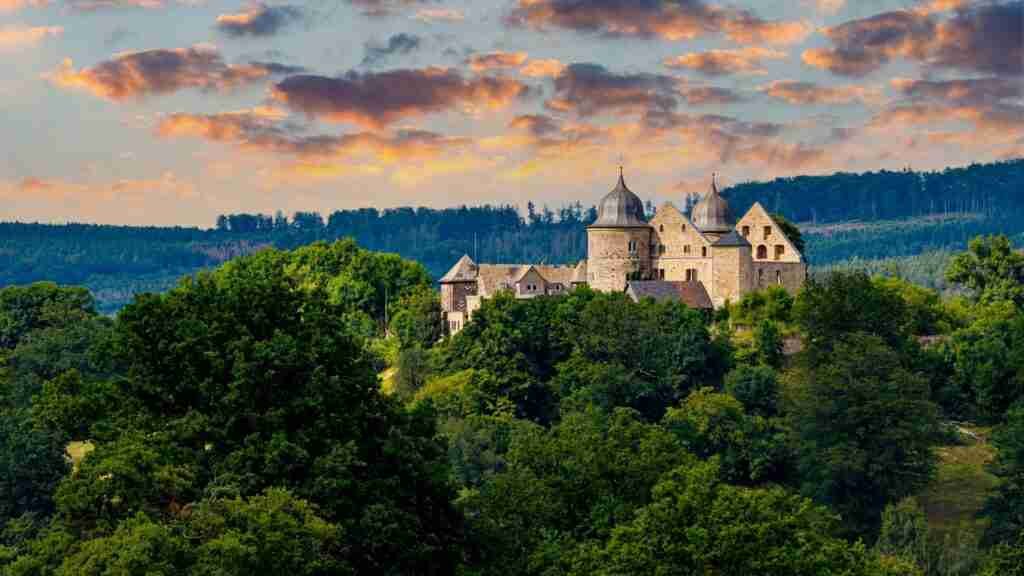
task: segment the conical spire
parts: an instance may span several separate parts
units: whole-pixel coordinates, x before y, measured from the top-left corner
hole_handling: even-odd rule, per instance
[[[728,202],[721,196],[717,186],[717,173],[713,173],[710,191],[693,207],[691,218],[695,225],[703,232],[727,233],[733,229],[734,223]]]
[[[616,187],[601,199],[598,205],[598,219],[590,226],[599,228],[616,227],[642,227],[647,226],[645,219],[643,204],[639,197],[628,188],[624,180],[623,170],[620,165],[620,173]]]

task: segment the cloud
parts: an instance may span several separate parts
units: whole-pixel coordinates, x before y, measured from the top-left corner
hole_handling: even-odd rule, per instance
[[[829,14],[834,14],[840,11],[846,5],[846,0],[803,0],[806,2],[814,6],[818,12]]]
[[[524,76],[534,78],[555,78],[562,74],[566,68],[565,64],[556,59],[535,59],[528,62],[520,68],[519,73]]]
[[[940,81],[918,80],[899,78],[891,80],[892,86],[905,96],[914,100],[922,100],[971,105],[989,105],[1003,101],[1018,99],[1022,96],[1022,87],[1018,81],[999,77],[963,79]]]
[[[519,130],[524,130],[537,137],[542,137],[558,131],[560,128],[560,124],[550,116],[539,114],[531,114],[529,115],[522,115],[515,117],[508,127]]]
[[[145,179],[122,179],[105,183],[78,183],[65,180],[30,177],[15,183],[0,187],[0,196],[15,200],[30,201],[66,202],[72,200],[80,202],[110,201],[158,196],[167,196],[183,199],[194,199],[200,195],[192,183],[182,180],[171,171],[166,171],[159,178]]]
[[[71,59],[66,59],[58,69],[45,77],[59,87],[85,90],[98,97],[117,102],[173,92],[187,88],[196,88],[204,90],[230,90],[294,68],[276,64],[254,63],[235,65],[225,64],[218,50],[210,45],[197,45],[189,48],[161,49],[122,53],[93,67],[75,70]]]
[[[361,64],[364,66],[373,66],[385,60],[394,55],[406,55],[420,48],[423,41],[419,36],[403,33],[393,35],[389,38],[386,45],[381,44],[373,40],[367,41],[364,45],[365,54]]]
[[[247,36],[273,36],[289,24],[301,19],[303,15],[302,9],[298,6],[284,5],[269,6],[262,3],[256,3],[241,12],[218,15],[216,22],[216,26],[218,30],[230,36],[238,37]]]
[[[645,113],[653,110],[668,111],[677,108],[677,80],[667,76],[643,73],[633,74],[616,74],[597,64],[577,63],[568,66],[555,80],[555,94],[546,104],[549,109],[564,112],[571,111],[582,117],[608,112],[621,113]]]
[[[882,96],[880,89],[855,85],[835,86],[824,86],[813,83],[788,80],[782,80],[773,82],[760,88],[761,92],[773,98],[797,105],[835,105],[878,102]]]
[[[402,8],[408,7],[431,2],[433,0],[345,0],[350,4],[361,9],[364,14],[368,16],[380,17],[387,16]]]
[[[1024,1],[1018,0],[1008,3],[984,3],[958,9],[950,19],[941,20],[930,14],[917,11],[895,11],[845,23],[823,32],[834,44],[831,48],[807,50],[803,54],[803,61],[810,66],[825,69],[840,75],[860,77],[874,72],[893,59],[899,57],[920,61],[932,68],[950,68],[968,71],[1020,76],[1024,70],[1024,40],[1022,36],[1024,17]]]
[[[423,8],[418,10],[414,16],[414,19],[424,22],[430,23],[437,22],[462,22],[465,18],[464,14],[460,11],[456,9],[446,8]]]
[[[668,40],[688,40],[712,34],[723,34],[735,42],[746,44],[791,44],[802,41],[811,31],[811,26],[801,22],[767,21],[746,10],[709,5],[701,0],[518,0],[517,5],[506,19],[509,24],[539,29],[562,28],[584,33],[592,33],[613,36],[658,37]]]
[[[529,94],[529,88],[519,81],[502,77],[482,77],[466,79],[456,70],[432,67],[423,69],[400,69],[377,73],[352,71],[343,76],[334,78],[311,75],[298,75],[287,78],[273,87],[272,98],[283,105],[312,117],[334,122],[345,122],[371,128],[380,128],[406,118],[416,117],[460,107],[464,109],[500,109]]]
[[[495,69],[512,68],[518,67],[524,64],[529,56],[524,52],[513,52],[497,51],[495,52],[474,54],[469,57],[466,62],[474,72],[482,72]]]
[[[41,8],[47,6],[50,0],[0,0],[0,12],[15,11],[25,7]]]
[[[781,51],[757,46],[750,46],[745,48],[728,50],[713,50],[691,53],[666,59],[663,65],[675,69],[687,69],[696,71],[707,76],[719,76],[735,74],[764,74],[762,67],[762,62],[769,59],[776,60],[786,58],[786,53]]]
[[[29,46],[35,45],[47,38],[52,38],[62,35],[64,28],[57,26],[45,26],[39,27],[17,26],[0,27],[0,52],[11,52],[23,49]]]

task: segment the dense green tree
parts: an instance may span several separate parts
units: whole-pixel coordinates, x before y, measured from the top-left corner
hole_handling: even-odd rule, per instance
[[[95,315],[94,300],[88,290],[80,287],[61,287],[51,282],[41,282],[32,285],[20,287],[14,286],[0,289],[0,349],[13,349],[29,333],[49,327],[63,327]]]
[[[969,326],[953,333],[952,338],[942,346],[952,366],[949,395],[956,399],[965,400],[984,421],[997,422],[1001,420],[1010,406],[1024,396],[1024,314],[1007,302],[980,306],[975,310],[976,318]]]
[[[793,308],[794,319],[806,336],[806,341],[812,353],[821,352],[827,353],[846,333],[860,332],[880,337],[888,346],[901,350],[905,349],[909,338],[906,306],[900,295],[879,287],[864,272],[837,272],[820,279],[810,279],[797,298]]]
[[[1016,542],[997,544],[990,552],[989,557],[979,572],[979,576],[1024,576],[1024,533],[1021,533]]]
[[[505,460],[507,468],[476,489],[468,491],[461,501],[474,538],[479,547],[477,565],[480,574],[545,574],[567,561],[577,542],[607,538],[618,523],[628,520],[636,509],[649,501],[651,489],[663,473],[680,464],[692,465],[694,461],[672,434],[655,425],[643,423],[635,412],[621,408],[609,414],[595,408],[565,415],[561,422],[546,430],[536,426],[515,431]]]
[[[734,397],[741,402],[746,412],[767,417],[777,416],[779,394],[777,373],[769,367],[742,365],[730,372],[725,379],[725,390]]]
[[[932,449],[937,429],[937,409],[929,399],[929,386],[925,379],[902,366],[899,354],[891,349],[881,337],[863,334],[837,336],[828,355],[790,372],[786,389],[786,408],[793,432],[804,493],[819,502],[829,505],[841,513],[848,527],[855,533],[870,533],[878,524],[884,506],[914,493],[928,483],[934,471],[936,457]]]
[[[1024,539],[1024,405],[1019,405],[1008,412],[1005,423],[998,427],[993,435],[992,442],[997,451],[992,467],[993,472],[1001,480],[995,492],[986,503],[984,513],[990,520],[989,528],[985,536],[987,543],[996,543],[1011,544],[1020,538]]]
[[[1013,302],[1018,306],[1024,306],[1024,254],[1015,251],[1009,239],[1003,235],[976,238],[971,240],[967,252],[954,256],[949,265],[946,274],[948,280],[969,289],[977,300],[984,302],[994,302],[1005,300]]]
[[[428,287],[420,287],[402,298],[393,309],[390,321],[390,330],[397,337],[402,348],[410,348],[416,346],[426,349],[431,347],[443,338],[447,332],[443,312],[438,294]]]
[[[54,510],[53,495],[56,486],[68,472],[70,468],[65,456],[66,437],[50,431],[35,428],[29,412],[24,409],[11,409],[0,412],[0,524],[26,513],[45,516]]]
[[[624,574],[769,574],[810,575],[831,574],[866,575],[913,575],[918,573],[911,565],[877,557],[858,544],[852,545],[838,537],[838,523],[825,509],[780,488],[745,488],[728,485],[720,481],[717,463],[713,462],[678,467],[663,478],[654,489],[652,502],[638,511],[634,519],[617,528],[608,544],[587,546],[577,554],[573,574],[619,575]]]
[[[791,458],[785,429],[780,426],[780,422],[746,414],[742,404],[732,396],[705,388],[693,392],[679,408],[670,409],[663,419],[663,424],[677,435],[689,451],[702,458],[717,457],[721,465],[720,474],[725,481],[736,484],[753,484],[784,481],[790,471]]]

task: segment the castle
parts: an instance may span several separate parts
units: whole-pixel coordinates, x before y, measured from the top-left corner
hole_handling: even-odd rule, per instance
[[[772,285],[779,285],[791,292],[798,290],[806,280],[807,267],[803,257],[770,214],[756,202],[738,222],[734,222],[728,203],[721,195],[714,180],[710,189],[693,208],[689,218],[670,203],[662,204],[651,219],[647,221],[642,200],[628,188],[621,171],[617,186],[600,200],[597,219],[587,229],[587,259],[574,266],[477,264],[467,255],[463,256],[440,281],[443,307],[451,333],[456,333],[468,322],[483,300],[502,290],[510,290],[518,299],[564,294],[580,285],[588,285],[595,290],[625,292],[635,301],[645,297],[679,300],[694,308],[722,307],[727,301],[737,301],[745,294]]]

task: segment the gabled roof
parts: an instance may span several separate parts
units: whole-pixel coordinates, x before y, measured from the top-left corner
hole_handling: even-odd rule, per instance
[[[477,280],[479,267],[467,254],[462,256],[452,268],[440,279],[440,283],[469,282]]]
[[[758,202],[756,201],[737,223],[738,225],[749,216],[753,213],[757,213],[771,221],[781,236],[784,240],[788,250],[792,251],[792,253],[798,255],[800,261],[804,260],[803,254],[797,250],[790,239],[774,217]]]
[[[658,209],[655,215],[652,219],[650,223],[652,227],[656,227],[668,215],[669,217],[676,216],[691,230],[702,240],[710,246],[711,242],[700,229],[694,223],[689,217],[670,202],[664,202]]]
[[[648,297],[660,302],[665,301],[681,301],[689,307],[697,309],[712,309],[713,305],[703,283],[699,282],[655,281],[630,281],[627,285],[626,292],[635,302]]]

